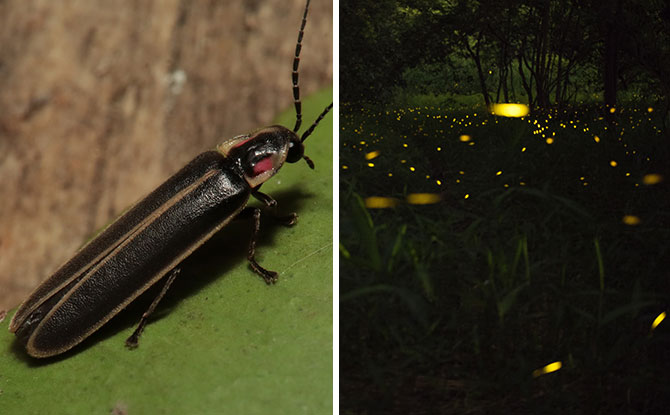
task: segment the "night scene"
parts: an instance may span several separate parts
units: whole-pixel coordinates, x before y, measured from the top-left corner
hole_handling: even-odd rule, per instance
[[[340,409],[342,414],[669,414],[670,323],[666,318],[670,300],[670,1],[440,0],[344,0],[340,2],[340,345]]]

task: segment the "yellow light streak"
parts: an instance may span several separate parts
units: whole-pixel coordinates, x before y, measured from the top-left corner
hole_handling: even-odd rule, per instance
[[[562,363],[561,361],[557,361],[549,364],[539,369],[537,369],[532,372],[532,376],[536,378],[542,375],[557,371],[562,368]]]
[[[420,205],[432,204],[437,203],[442,200],[440,194],[428,193],[414,193],[412,194],[408,194],[406,198],[407,203],[411,204]]]
[[[364,203],[367,208],[386,208],[395,207],[399,202],[399,200],[394,198],[372,196],[374,197],[369,197],[365,198]]]
[[[666,316],[666,312],[661,312],[663,313],[659,314],[653,322],[651,326],[651,331],[652,331],[664,320]]]

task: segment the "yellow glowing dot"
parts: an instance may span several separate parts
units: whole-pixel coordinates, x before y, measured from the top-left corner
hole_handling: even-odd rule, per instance
[[[613,160],[611,162],[610,160],[610,164],[612,167],[616,167],[617,166],[617,162]]]
[[[407,148],[408,146],[408,144],[404,143],[403,142],[403,147]]]
[[[392,177],[392,173],[388,173],[388,177]]]
[[[464,199],[468,199],[469,198],[469,194],[465,194]]]
[[[467,142],[471,140],[471,136],[467,135],[461,135],[459,138],[460,141],[463,142]]]
[[[526,151],[526,147],[522,147],[521,152],[525,152]]]
[[[632,215],[625,215],[622,220],[624,224],[633,226],[641,223],[641,221],[639,217]]]
[[[497,174],[495,175],[500,176],[502,173],[502,171],[499,171],[495,173]]]
[[[652,107],[648,107],[647,110],[649,113],[653,112],[654,109]]]
[[[342,165],[342,169],[344,170],[348,169],[348,166],[346,165]]]
[[[387,208],[396,206],[398,204],[398,200],[393,198],[383,197],[378,197],[369,197],[365,198],[365,206],[368,208]]]
[[[360,141],[360,145],[365,145],[366,142],[364,141]]]
[[[538,377],[542,375],[557,371],[562,368],[562,363],[561,361],[557,361],[549,364],[539,369],[534,370],[532,374],[533,377]]]
[[[443,183],[439,180],[436,180],[437,185],[441,185]]]
[[[441,151],[441,147],[437,147],[437,151]]]
[[[660,183],[663,179],[663,177],[659,174],[648,174],[644,176],[642,180],[643,184],[648,185],[652,185]]]
[[[552,144],[554,141],[554,139],[550,137],[546,139],[546,143],[548,144]]]
[[[503,116],[508,117],[522,117],[526,116],[529,112],[529,107],[522,104],[502,103],[500,104],[493,104],[491,108],[491,112],[495,115]]]
[[[610,108],[609,112],[612,113],[613,113],[617,110],[613,107],[611,108]]]
[[[600,142],[600,138],[596,135],[594,136],[594,140],[597,144],[598,143]]]
[[[412,204],[418,205],[433,204],[438,202],[441,200],[441,196],[439,194],[429,193],[414,193],[412,194],[408,194],[406,198],[407,203]]]
[[[406,159],[405,161],[404,159],[400,161],[402,163],[400,164],[405,164],[406,163]]]
[[[368,167],[374,167],[374,163],[370,162],[371,163],[367,163]]]
[[[408,168],[410,169],[410,171],[414,172],[415,170],[415,168],[413,167]]]
[[[463,175],[466,173],[463,171],[459,171],[459,174]]]
[[[380,152],[378,151],[373,151],[366,154],[365,157],[367,160],[371,160],[379,156]]]

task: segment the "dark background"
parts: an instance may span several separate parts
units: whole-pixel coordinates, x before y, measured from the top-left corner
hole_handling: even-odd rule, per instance
[[[653,414],[666,412],[669,400],[670,338],[667,319],[652,331],[652,321],[670,308],[670,133],[670,1],[503,1],[343,0],[340,4],[340,365],[341,410],[348,414],[591,414],[602,413]],[[531,111],[524,119],[492,116],[489,103],[522,103]],[[553,362],[562,362],[561,370],[543,375],[535,372]]]

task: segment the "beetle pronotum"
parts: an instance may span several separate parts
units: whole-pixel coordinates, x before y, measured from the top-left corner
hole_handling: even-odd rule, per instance
[[[142,317],[136,329],[126,341],[127,346],[136,347],[148,318],[179,272],[178,264],[234,218],[251,217],[254,221],[254,228],[249,244],[247,257],[251,268],[269,284],[276,282],[278,273],[263,268],[255,261],[255,245],[260,226],[261,208],[247,206],[249,197],[253,196],[269,207],[276,207],[275,200],[259,191],[261,185],[276,173],[285,162],[294,163],[303,159],[314,169],[312,161],[304,155],[303,143],[332,107],[332,102],[301,136],[297,135],[302,117],[298,78],[299,55],[310,2],[307,0],[297,40],[292,77],[296,122],[293,130],[277,125],[268,127],[224,141],[215,150],[202,153],[108,226],[39,286],[19,308],[8,327],[23,342],[29,355],[42,358],[60,354],[77,345],[107,322],[141,294],[160,280],[165,279],[163,287]],[[294,213],[286,216],[274,216],[284,225],[294,225],[298,216]]]

